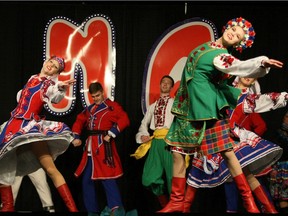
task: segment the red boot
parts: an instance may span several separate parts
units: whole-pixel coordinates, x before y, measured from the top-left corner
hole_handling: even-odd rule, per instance
[[[162,208],[164,208],[167,204],[169,200],[168,201],[168,196],[167,196],[165,194],[157,196],[159,202]]]
[[[173,177],[172,180],[172,187],[171,192],[170,199],[168,203],[162,210],[158,211],[158,213],[164,213],[179,212],[183,212],[184,206],[184,196],[186,184],[186,178]]]
[[[66,183],[62,185],[57,188],[58,191],[60,195],[63,200],[69,211],[70,212],[79,212],[76,206],[72,196],[68,187]]]
[[[14,212],[14,202],[11,186],[3,186],[5,187],[0,187],[0,190],[1,198],[3,206],[1,210],[1,212]]]
[[[244,206],[248,213],[260,213],[255,203],[251,190],[244,174],[243,173],[233,178],[240,193],[241,194]]]
[[[257,199],[259,200],[264,207],[264,210],[266,210],[262,213],[269,213],[276,214],[278,213],[274,206],[274,205],[269,199],[267,196],[266,192],[265,191],[261,185],[260,185],[257,187],[252,191]]]
[[[188,184],[186,190],[185,194],[184,203],[184,208],[183,213],[190,213],[190,209],[195,197],[197,189],[189,185]]]

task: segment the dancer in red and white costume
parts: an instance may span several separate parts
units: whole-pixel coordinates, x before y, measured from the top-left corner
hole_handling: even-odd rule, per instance
[[[11,118],[3,125],[3,129],[0,135],[0,190],[3,206],[2,211],[14,211],[11,187],[16,176],[23,176],[33,172],[42,167],[46,172],[53,182],[69,211],[74,212],[78,211],[72,196],[64,178],[55,165],[54,161],[60,154],[64,153],[74,138],[72,133],[68,126],[61,122],[45,120],[45,117],[39,115],[43,108],[44,104],[49,103],[57,103],[61,101],[65,95],[67,88],[75,83],[75,79],[68,80],[62,82],[58,81],[58,75],[64,70],[65,64],[63,59],[56,56],[53,56],[44,62],[41,70],[37,75],[32,75],[22,90],[17,106],[11,113]]]

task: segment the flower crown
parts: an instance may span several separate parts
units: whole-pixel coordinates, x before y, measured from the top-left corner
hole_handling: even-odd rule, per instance
[[[248,47],[251,47],[254,41],[255,37],[256,34],[252,25],[250,22],[241,17],[230,20],[223,28],[222,30],[222,34],[225,30],[230,28],[234,26],[241,26],[245,33],[244,38],[239,44],[235,46],[236,50],[240,52]]]
[[[65,62],[63,58],[58,57],[54,55],[53,56],[52,55],[50,59],[56,60],[59,64],[59,70],[58,71],[59,73],[63,71],[65,67]]]

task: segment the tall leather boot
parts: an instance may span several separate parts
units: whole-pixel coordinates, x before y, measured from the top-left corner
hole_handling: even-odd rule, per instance
[[[274,206],[274,205],[269,199],[264,189],[260,184],[258,187],[257,187],[252,191],[257,199],[259,200],[264,207],[264,210],[266,210],[262,213],[269,213],[276,214],[278,213]]]
[[[58,191],[60,195],[63,200],[69,211],[70,212],[78,212],[78,210],[76,206],[73,198],[67,184],[66,183],[62,185],[57,188]]]
[[[167,195],[163,194],[158,196],[157,197],[161,207],[164,208],[167,204],[169,200]]]
[[[243,173],[233,178],[240,193],[241,194],[244,206],[247,212],[252,213],[260,213],[255,203],[251,190],[244,174]]]
[[[172,186],[171,190],[170,199],[168,203],[162,210],[158,211],[158,213],[164,213],[179,212],[183,212],[184,206],[184,196],[186,184],[186,178],[173,177],[172,180]]]
[[[1,210],[1,212],[14,212],[14,202],[13,195],[12,191],[11,186],[3,186],[5,187],[0,187],[0,191],[2,204],[3,206]]]
[[[190,213],[191,211],[190,209],[193,202],[194,201],[197,189],[189,185],[187,185],[186,192],[185,191],[184,206],[183,213]]]

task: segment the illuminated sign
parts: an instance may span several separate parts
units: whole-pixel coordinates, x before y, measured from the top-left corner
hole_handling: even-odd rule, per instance
[[[115,34],[114,27],[111,21],[107,16],[98,14],[88,17],[83,23],[78,24],[65,17],[57,17],[50,19],[46,27],[44,35],[43,60],[48,59],[50,56],[55,55],[65,59],[65,71],[59,75],[59,80],[77,79],[77,85],[75,85],[68,90],[64,99],[59,104],[46,104],[45,109],[53,115],[65,115],[71,112],[75,106],[77,91],[80,94],[82,106],[86,107],[92,103],[92,100],[88,92],[89,84],[96,81],[100,82],[103,86],[106,96],[113,100],[114,100],[115,79],[116,79],[115,69],[116,65]]]
[[[202,18],[191,18],[183,21],[172,26],[160,36],[153,46],[146,62],[142,85],[142,91],[141,104],[143,113],[145,113],[149,105],[153,103],[159,97],[160,91],[160,81],[163,75],[169,75],[175,80],[175,86],[173,87],[172,96],[174,96],[180,82],[182,73],[188,54],[195,48],[203,43],[214,40],[218,37],[215,25],[209,20]]]

